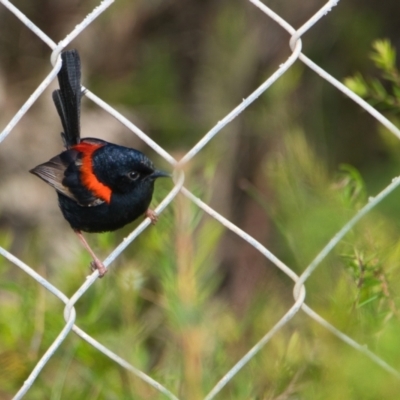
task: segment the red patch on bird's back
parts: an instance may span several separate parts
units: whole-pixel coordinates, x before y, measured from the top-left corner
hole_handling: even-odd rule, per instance
[[[72,147],[72,148],[82,154],[82,165],[80,169],[81,175],[81,180],[86,189],[90,190],[94,195],[110,204],[112,192],[110,188],[98,180],[94,172],[93,167],[93,153],[105,144],[95,144],[86,142],[82,142]]]

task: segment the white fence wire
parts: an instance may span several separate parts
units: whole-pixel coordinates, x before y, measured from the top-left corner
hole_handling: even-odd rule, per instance
[[[183,186],[185,179],[182,170],[186,163],[194,157],[228,124],[232,121],[291,68],[293,64],[300,61],[367,111],[391,132],[400,138],[400,130],[380,113],[302,53],[302,35],[329,13],[340,0],[330,0],[302,26],[297,30],[259,0],[248,0],[291,35],[289,43],[292,52],[290,56],[266,81],[212,128],[190,151],[179,160],[175,159],[130,121],[90,91],[85,91],[86,96],[114,117],[150,146],[174,168],[175,186],[155,210],[159,214],[172,202],[178,193],[182,193],[206,213],[252,246],[294,281],[294,303],[275,325],[217,382],[205,400],[215,399],[226,384],[233,379],[236,373],[265,346],[268,341],[301,310],[315,321],[353,348],[366,356],[395,377],[400,378],[400,373],[375,354],[333,326],[305,304],[306,294],[305,284],[307,280],[324,259],[357,222],[386,197],[400,184],[400,178],[395,178],[386,188],[373,198],[332,238],[300,276],[281,261],[262,244],[211,208]],[[112,360],[144,381],[171,399],[179,399],[172,392],[100,343],[75,325],[76,315],[74,305],[98,278],[97,270],[87,279],[70,299],[29,266],[0,246],[0,254],[65,303],[64,316],[66,322],[64,327],[52,344],[38,362],[14,398],[19,400],[27,393],[46,364],[72,331]],[[13,130],[23,116],[56,77],[61,65],[60,52],[90,24],[112,4],[114,0],[104,0],[63,40],[56,44],[8,0],[0,0],[3,5],[53,50],[51,57],[53,68],[47,76],[0,134],[0,144]],[[103,261],[106,268],[150,225],[150,220],[146,219]]]

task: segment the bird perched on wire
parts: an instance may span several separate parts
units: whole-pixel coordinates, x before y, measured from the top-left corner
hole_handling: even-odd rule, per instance
[[[168,173],[156,169],[151,161],[140,151],[110,143],[96,138],[80,138],[80,113],[82,92],[81,85],[81,66],[79,54],[75,49],[61,53],[62,65],[58,75],[60,89],[53,91],[53,100],[61,120],[63,130],[61,134],[66,150],[48,161],[33,168],[30,172],[36,175],[54,188],[57,192],[59,205],[64,217],[69,223],[93,258],[92,268],[97,269],[101,277],[108,271],[91,249],[81,232],[97,232],[114,231],[133,221],[143,214],[155,223],[158,217],[149,207],[153,193],[155,180],[160,177],[170,177]]]

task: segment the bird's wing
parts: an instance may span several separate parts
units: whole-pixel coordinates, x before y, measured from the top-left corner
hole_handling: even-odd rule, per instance
[[[67,150],[45,163],[41,164],[29,171],[36,175],[50,185],[58,192],[75,201],[81,206],[90,207],[99,205],[105,202],[103,199],[95,195],[94,192],[87,188],[82,184],[81,171],[82,161],[81,154],[75,150]]]
[[[66,148],[70,148],[80,142],[80,113],[82,92],[81,87],[81,65],[79,55],[75,49],[70,51],[66,51],[61,54],[62,61],[62,65],[58,74],[58,78],[60,89],[53,91],[53,100],[61,120],[64,132],[61,134]]]

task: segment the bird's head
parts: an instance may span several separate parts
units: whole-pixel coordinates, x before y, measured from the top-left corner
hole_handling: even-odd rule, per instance
[[[153,188],[154,182],[158,177],[170,177],[170,174],[156,169],[150,159],[141,152],[134,149],[112,144],[108,144],[97,149],[92,156],[92,161],[93,171],[98,180],[110,188],[115,193],[128,193],[140,188],[144,189],[149,188]]]

